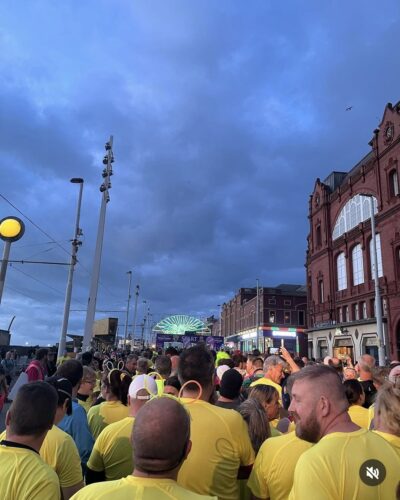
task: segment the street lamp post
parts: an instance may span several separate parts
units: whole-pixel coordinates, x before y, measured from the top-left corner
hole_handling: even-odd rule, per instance
[[[131,285],[132,275],[132,271],[128,271],[127,273],[129,276],[128,295],[127,303],[126,318],[125,326],[124,341],[124,349],[126,349],[127,338],[128,334],[128,328],[129,314],[129,310],[131,295]]]
[[[95,315],[97,296],[103,242],[104,234],[106,210],[107,203],[110,201],[109,190],[111,187],[110,179],[113,174],[112,163],[114,162],[113,149],[113,135],[105,145],[106,153],[103,160],[105,167],[102,172],[103,182],[100,187],[100,191],[102,194],[102,199],[99,220],[94,260],[88,304],[84,330],[84,335],[82,349],[85,350],[89,348],[92,337],[93,329],[93,324]]]
[[[136,331],[137,311],[138,304],[139,290],[139,285],[136,285],[135,300],[134,310],[133,323],[133,337],[131,345],[133,349],[134,346],[135,336]]]
[[[259,330],[259,280],[257,277],[256,282],[256,331],[257,349],[261,348],[260,347]],[[261,350],[264,351],[264,349]]]
[[[78,238],[83,235],[81,228],[79,227],[80,221],[80,216],[82,197],[84,180],[81,178],[72,178],[70,182],[75,184],[79,184],[79,193],[77,206],[75,228],[74,237],[71,243],[72,247],[70,263],[65,298],[63,319],[58,350],[58,358],[61,358],[66,348],[66,338],[69,319],[72,290],[74,269],[77,261],[76,257],[79,247],[82,243]]]
[[[219,304],[216,306],[220,308],[220,316],[219,331],[219,335],[222,336],[223,336],[222,329],[222,322],[223,308],[223,304]]]
[[[383,330],[381,297],[379,285],[378,264],[376,242],[375,214],[374,211],[374,199],[372,195],[368,194],[362,194],[369,198],[370,206],[372,239],[373,275],[375,290],[375,305],[376,311],[377,333],[379,345],[378,346],[378,358],[379,366],[385,366],[386,361],[385,358],[385,350]]]

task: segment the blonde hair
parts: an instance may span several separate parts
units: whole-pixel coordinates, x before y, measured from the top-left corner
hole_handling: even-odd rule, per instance
[[[375,407],[375,412],[384,423],[389,433],[400,437],[400,383],[395,384],[385,383],[378,392]]]

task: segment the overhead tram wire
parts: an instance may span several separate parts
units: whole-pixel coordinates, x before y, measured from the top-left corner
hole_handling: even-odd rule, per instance
[[[0,197],[13,208],[23,217],[33,225],[37,229],[48,238],[61,249],[71,258],[71,252],[66,249],[49,234],[38,225],[29,217],[24,213],[9,200],[2,194],[0,192]],[[112,293],[99,279],[99,285],[113,297],[118,297],[113,293]],[[77,259],[77,264],[82,267],[82,269],[89,275],[87,276],[91,276],[91,274],[85,266]]]

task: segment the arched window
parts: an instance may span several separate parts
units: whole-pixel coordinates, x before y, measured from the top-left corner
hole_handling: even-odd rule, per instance
[[[377,259],[377,263],[378,277],[382,277],[383,275],[382,257],[381,252],[381,244],[380,233],[376,234],[376,245]],[[373,241],[371,237],[370,244],[370,254],[371,270],[372,280],[374,277],[374,267],[373,246]]]
[[[352,253],[352,261],[353,281],[353,285],[358,285],[364,283],[364,275],[363,258],[363,254],[362,249],[360,243],[353,248]]]
[[[347,202],[340,212],[335,224],[332,236],[333,240],[337,239],[344,233],[349,231],[360,223],[370,218],[370,205],[369,198],[358,194],[356,195]],[[376,198],[373,198],[374,208],[374,213],[377,213],[377,202]]]
[[[396,168],[389,173],[389,191],[390,197],[398,196],[399,192],[398,175]]]
[[[318,294],[319,302],[321,305],[324,301],[324,286],[323,279],[319,279],[318,282]]]
[[[347,282],[346,263],[345,256],[343,252],[338,255],[337,260],[337,275],[338,291],[343,290],[347,288]]]

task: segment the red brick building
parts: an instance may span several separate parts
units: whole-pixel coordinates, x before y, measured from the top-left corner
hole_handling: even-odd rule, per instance
[[[259,309],[258,323],[259,327],[259,341],[258,349],[262,352],[266,352],[269,347],[280,347],[282,342],[290,351],[306,354],[307,350],[307,342],[305,334],[306,324],[307,295],[305,285],[282,284],[276,287],[259,287],[259,295],[258,299]],[[239,348],[244,352],[248,352],[257,347],[257,288],[241,288],[232,299],[222,306],[222,335],[226,338],[226,342],[232,347]]]
[[[370,152],[348,172],[333,172],[322,182],[318,178],[309,201],[309,213],[310,229],[306,262],[309,321],[308,339],[309,345],[309,354],[319,358],[329,355],[342,356],[348,353],[357,359],[364,353],[370,353],[377,358],[378,347],[372,268],[370,200],[362,194],[374,196],[377,243],[379,284],[382,300],[383,324],[387,356],[391,359],[400,359],[400,203],[399,190],[400,130],[400,101],[395,107],[389,103],[386,107],[379,127],[373,133]]]

